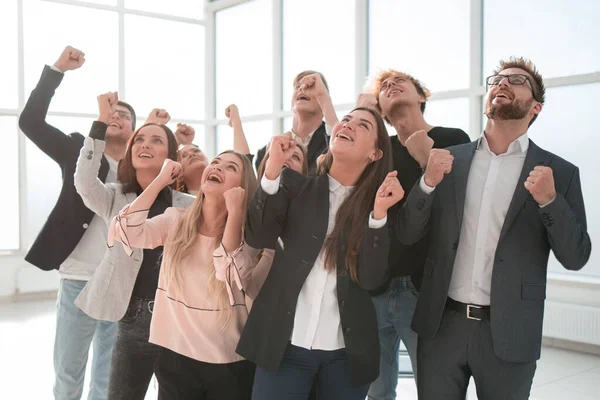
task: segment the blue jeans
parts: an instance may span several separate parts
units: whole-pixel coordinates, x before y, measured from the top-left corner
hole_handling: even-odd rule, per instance
[[[87,282],[75,280],[61,279],[57,302],[57,311],[56,330],[54,348],[54,367],[55,371],[54,396],[55,400],[79,400],[82,396],[86,368],[90,346],[94,342],[91,376],[91,382],[88,396],[88,400],[103,400],[107,398],[110,363],[113,346],[116,340],[117,324],[113,322],[99,321],[90,317],[73,304]]]
[[[358,387],[352,386],[351,381],[350,368],[345,348],[333,351],[315,350],[309,350],[289,344],[277,371],[273,372],[257,366],[254,379],[254,384],[252,392],[252,400],[307,400],[314,382],[317,386],[316,399],[339,400],[364,400],[368,389],[368,385],[363,385]]]
[[[381,295],[372,297],[377,314],[380,344],[381,348],[380,367],[380,375],[370,386],[368,394],[368,400],[394,400],[396,396],[396,389],[398,382],[399,367],[398,358],[400,342],[401,340],[407,349],[409,354],[415,379],[417,378],[417,334],[410,328],[417,301],[418,293],[412,283],[410,277],[405,277],[396,277],[391,281],[389,289]]]

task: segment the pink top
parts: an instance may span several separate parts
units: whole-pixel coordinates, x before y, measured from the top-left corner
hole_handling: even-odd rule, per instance
[[[234,251],[228,254],[216,238],[198,234],[192,253],[182,261],[181,270],[182,283],[180,287],[168,281],[162,263],[159,278],[150,330],[150,342],[161,346],[183,355],[203,362],[221,364],[244,360],[235,351],[248,314],[244,293],[241,289],[249,285],[253,269],[256,264],[258,251],[244,244]],[[165,256],[170,251],[169,236],[174,230],[186,210],[169,208],[161,215],[147,220],[148,211],[142,211],[129,214],[127,205],[112,221],[108,237],[109,245],[115,241],[122,242],[127,252],[131,251],[131,247],[140,248],[154,248],[163,244]],[[213,262],[216,273],[216,278],[225,282],[232,309],[231,318],[228,327],[222,328],[227,315],[218,318],[224,311],[218,310],[218,301],[214,298],[209,298],[208,282]]]

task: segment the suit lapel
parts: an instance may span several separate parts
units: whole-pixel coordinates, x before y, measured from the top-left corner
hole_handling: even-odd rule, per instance
[[[455,159],[453,164],[451,176],[454,181],[456,201],[456,206],[459,230],[462,225],[463,214],[469,173],[475,151],[477,147],[478,141],[475,141],[467,145],[458,147],[453,151]]]
[[[309,165],[315,164],[317,157],[322,154],[323,145],[327,143],[325,124],[324,121],[319,128],[315,132],[309,143],[307,151]]]
[[[535,166],[541,165],[548,166],[551,158],[550,154],[541,150],[531,139],[529,142],[529,146],[522,170],[512,199],[504,221],[499,240],[500,242],[509,229],[518,214],[523,208],[525,203],[531,196],[524,186],[524,183]]]

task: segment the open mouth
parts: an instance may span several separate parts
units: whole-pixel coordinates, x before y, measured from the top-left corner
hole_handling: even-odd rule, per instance
[[[302,95],[297,96],[297,101],[303,100],[306,101],[310,101],[310,98],[307,96],[302,94]]]
[[[223,183],[223,178],[218,175],[214,173],[211,173],[208,175],[206,180],[209,182],[220,183],[218,184]]]
[[[343,133],[339,133],[336,135],[336,139],[345,140],[350,142],[354,142],[354,140],[349,136]]]
[[[111,123],[107,126],[112,127],[119,129],[122,129],[122,127],[117,123],[113,122]]]
[[[150,159],[154,158],[154,156],[148,153],[141,153],[137,156],[139,157],[137,158]]]
[[[510,100],[511,98],[507,93],[501,92],[497,94],[496,93],[495,98],[504,98]]]
[[[396,94],[401,93],[403,92],[399,89],[393,89],[388,93],[388,97],[390,97]]]

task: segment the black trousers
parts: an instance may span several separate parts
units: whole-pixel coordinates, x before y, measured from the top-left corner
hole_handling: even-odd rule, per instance
[[[152,313],[153,301],[133,298],[124,317],[119,321],[117,337],[113,350],[111,362],[108,395],[108,400],[144,400],[151,379],[154,372],[155,364],[159,354],[160,347],[148,342]]]
[[[418,381],[417,380],[419,400],[464,400],[470,378],[474,378],[478,398],[482,400],[528,400],[536,365],[535,361],[524,363],[507,362],[498,358],[494,353],[489,320],[478,321],[467,319],[466,314],[446,309],[436,336],[430,340],[419,337],[417,349]]]
[[[192,359],[165,348],[161,348],[156,369],[156,375],[159,385],[158,400],[249,400],[251,396],[255,365],[246,360],[227,364],[211,364]]]

